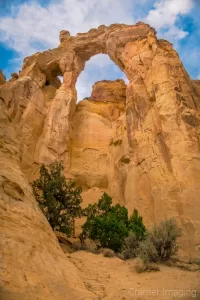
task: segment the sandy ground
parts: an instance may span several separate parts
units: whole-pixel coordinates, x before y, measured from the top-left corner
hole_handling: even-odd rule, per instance
[[[94,294],[94,300],[106,299],[105,300],[111,299],[144,300],[158,299],[162,300],[181,299],[200,299],[200,271],[192,272],[179,269],[174,267],[160,266],[160,271],[157,272],[143,273],[138,274],[134,268],[135,260],[123,261],[115,257],[111,258],[103,257],[103,255],[97,255],[83,251],[79,251],[70,254],[66,254],[70,261],[80,270],[80,275],[83,279],[86,288]]]

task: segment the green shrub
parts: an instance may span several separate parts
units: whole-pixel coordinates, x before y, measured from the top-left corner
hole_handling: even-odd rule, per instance
[[[143,223],[143,218],[141,217],[136,209],[134,209],[133,213],[130,218],[128,223],[128,227],[129,231],[133,232],[138,240],[142,240],[143,239],[145,235],[146,229]]]
[[[128,235],[130,231],[135,234],[137,241],[137,245],[138,247],[138,241],[142,239],[144,235],[145,231],[145,227],[142,220],[142,217],[138,215],[138,211],[135,209],[132,215],[128,220],[128,210],[123,206],[119,204],[112,206],[112,198],[105,193],[104,193],[100,200],[95,205],[89,205],[84,211],[84,215],[88,217],[85,223],[82,227],[83,229],[80,238],[82,241],[89,238],[97,242],[98,247],[109,248],[117,252],[121,251],[123,247],[124,255],[127,256],[124,252],[136,251],[132,249],[125,250],[123,246],[124,242],[124,240]],[[134,245],[134,249],[136,248],[136,245]]]
[[[153,229],[149,232],[144,241],[140,243],[139,250],[140,256],[143,261],[147,263],[148,262],[164,262],[168,260],[174,255],[176,254],[178,249],[177,242],[177,238],[180,237],[181,233],[180,229],[177,225],[175,220],[173,219],[170,219],[163,221],[157,226],[153,227]]]
[[[70,236],[74,233],[74,219],[81,216],[81,207],[80,205],[82,201],[81,193],[82,191],[81,187],[77,187],[75,182],[71,179],[66,180],[63,174],[64,167],[62,162],[55,162],[48,166],[42,165],[40,169],[40,178],[36,180],[32,183],[33,191],[35,197],[38,202],[41,209],[51,226],[54,231],[59,231],[64,233]]]
[[[146,232],[146,229],[143,223],[143,220],[136,209],[134,209],[133,213],[130,217],[128,221],[128,227],[129,233],[128,237],[125,238],[120,256],[123,259],[128,259],[136,257],[138,255],[139,247],[139,242],[143,240],[145,236]]]
[[[84,211],[84,214],[88,217],[85,223],[82,227],[83,229],[79,239],[83,240],[89,238],[97,242],[98,247],[109,248],[117,252],[121,250],[124,240],[124,239],[128,234],[128,212],[125,207],[118,204],[112,207],[112,199],[105,192],[98,203],[93,205],[89,205]]]

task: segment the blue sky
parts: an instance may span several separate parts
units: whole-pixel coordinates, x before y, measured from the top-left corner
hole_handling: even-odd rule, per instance
[[[174,47],[178,52],[184,64],[186,69],[192,78],[200,78],[200,5],[200,0],[33,0],[0,0],[0,67],[8,79],[11,72],[18,71],[21,67],[23,58],[32,54],[38,51],[42,51],[47,49],[57,47],[59,43],[59,32],[64,29],[68,29],[73,36],[79,32],[85,32],[92,28],[97,27],[102,24],[108,25],[114,23],[120,23],[133,24],[140,20],[145,22],[156,28],[159,38],[167,39],[172,42]],[[109,79],[125,78],[123,74],[106,55],[99,55],[92,58],[86,65],[86,67],[79,77],[77,84],[78,98],[80,99],[90,95],[92,86],[96,80]]]

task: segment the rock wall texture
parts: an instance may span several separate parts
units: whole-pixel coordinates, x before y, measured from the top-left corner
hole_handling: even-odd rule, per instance
[[[140,22],[133,26],[115,24],[108,27],[104,26],[73,36],[67,31],[62,31],[60,35],[60,44],[58,48],[50,50],[25,58],[22,70],[18,76],[13,76],[11,80],[3,84],[0,89],[0,97],[14,128],[19,146],[19,159],[16,163],[15,152],[12,156],[9,151],[1,149],[10,166],[10,170],[6,176],[14,184],[12,188],[14,195],[8,201],[4,215],[4,222],[11,222],[13,230],[8,226],[9,243],[15,243],[20,236],[27,236],[22,245],[29,248],[30,236],[36,247],[48,255],[48,245],[53,244],[55,248],[50,254],[59,252],[62,261],[62,255],[47,224],[39,213],[23,174],[31,181],[37,176],[40,165],[49,163],[56,160],[64,159],[66,175],[75,177],[78,182],[82,184],[85,203],[96,201],[103,191],[107,191],[115,201],[125,204],[130,212],[135,206],[143,216],[146,223],[150,225],[168,217],[175,217],[183,229],[183,235],[181,243],[183,254],[189,258],[196,256],[200,246],[200,121],[200,82],[191,80],[172,45],[164,40],[158,40],[154,29]],[[126,75],[129,81],[127,86],[121,81],[108,82],[104,81],[96,83],[90,98],[81,102],[76,105],[76,80],[84,68],[86,62],[93,56],[100,53],[108,54],[111,59]],[[45,268],[50,269],[45,275],[48,281],[52,269],[44,257]],[[16,262],[16,256],[9,252],[6,256]],[[23,270],[21,266],[28,258],[24,254],[19,269]],[[24,201],[18,201],[19,194],[23,196]],[[63,76],[63,84],[58,78],[59,74]],[[39,246],[41,239],[44,239],[43,246]],[[5,114],[1,112],[3,125]],[[0,139],[4,140],[5,136],[3,132]],[[5,171],[9,170],[2,161]],[[23,226],[24,222],[29,222],[27,227]],[[27,233],[30,225],[31,235]],[[6,148],[10,142],[5,141]],[[41,275],[45,270],[40,268]],[[11,151],[16,151],[13,145]],[[30,279],[30,285],[35,283]],[[19,222],[15,220],[21,216]],[[33,219],[33,214],[38,216]],[[23,173],[19,169],[18,162]]]
[[[78,270],[67,259],[61,249],[54,234],[44,216],[39,209],[33,196],[31,188],[26,179],[19,166],[20,161],[18,154],[19,149],[18,144],[18,138],[6,109],[5,105],[0,98],[0,180],[0,281],[0,299],[5,300],[27,300],[34,299],[43,300],[48,299],[52,300],[61,299],[93,299],[93,294],[87,291],[78,274]]]

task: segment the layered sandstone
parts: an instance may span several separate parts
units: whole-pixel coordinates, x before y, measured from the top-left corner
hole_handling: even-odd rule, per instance
[[[106,81],[99,82],[94,85],[91,97],[87,100],[80,101],[77,105],[74,114],[71,125],[70,156],[70,165],[69,169],[71,177],[74,177],[79,184],[83,187],[83,191],[84,205],[97,201],[104,191],[110,192],[113,191],[112,196],[118,191],[114,201],[118,202],[121,200],[117,186],[118,184],[115,177],[117,170],[116,161],[120,159],[121,155],[117,145],[122,142],[122,135],[127,140],[125,133],[125,98],[126,86],[123,80],[121,81]],[[103,94],[99,91],[104,87]],[[116,146],[112,147],[115,143]]]
[[[92,92],[91,97],[90,99],[94,101],[113,102],[121,102],[119,101],[125,102],[126,98],[126,86],[124,80],[120,79],[122,80],[111,81],[105,80],[97,82],[94,84]]]
[[[1,139],[0,156],[0,250],[1,254],[0,267],[0,299],[8,300],[12,299],[18,300],[39,299],[37,300],[54,299],[66,299],[93,299],[93,294],[87,291],[78,274],[78,270],[67,260],[58,243],[56,238],[43,214],[41,212],[32,194],[32,190],[19,166],[20,161],[18,154],[18,138],[11,122],[4,103],[0,99],[0,135]]]
[[[59,48],[39,53],[25,59],[20,76],[3,84],[0,89],[0,97],[4,108],[1,112],[3,130],[1,135],[2,167],[4,173],[1,182],[3,199],[3,223],[8,224],[6,234],[1,241],[5,245],[9,241],[5,249],[5,271],[2,276],[4,281],[14,283],[14,275],[7,271],[13,262],[20,275],[26,273],[24,264],[28,265],[28,250],[17,265],[18,251],[23,254],[22,246],[31,250],[31,243],[35,240],[35,253],[42,251],[43,264],[39,268],[42,283],[44,275],[48,283],[58,279],[63,270],[61,266],[62,254],[48,225],[38,210],[25,177],[30,181],[37,177],[39,168],[42,163],[46,164],[56,160],[64,160],[66,175],[74,177],[84,188],[84,202],[96,201],[103,191],[107,191],[113,198],[115,202],[120,202],[126,205],[130,212],[136,207],[143,216],[146,224],[150,225],[168,217],[175,217],[183,230],[182,251],[189,259],[197,255],[200,243],[200,201],[200,150],[199,146],[200,132],[200,82],[191,80],[172,45],[166,41],[157,39],[155,30],[141,22],[133,26],[116,24],[108,27],[103,26],[72,37],[68,31],[61,31]],[[129,81],[127,86],[121,81],[108,82],[104,81],[95,84],[91,97],[76,105],[77,94],[75,86],[77,78],[84,68],[86,61],[98,53],[107,54],[126,75]],[[35,287],[35,282],[31,274],[26,285]],[[16,286],[25,288],[24,278],[19,280]],[[67,270],[63,280],[70,283],[70,277]],[[57,265],[54,260],[58,253],[60,258]],[[4,183],[5,177],[9,187],[3,189]],[[19,160],[17,157],[17,141],[19,145]],[[54,293],[60,289],[55,283]],[[59,74],[63,76],[63,83],[58,78]],[[11,244],[15,246],[10,255]],[[56,271],[52,273],[52,264]],[[13,132],[14,139],[9,136]],[[37,259],[40,266],[39,253]],[[10,195],[4,197],[5,192]],[[8,122],[9,117],[13,124]],[[27,233],[30,227],[31,234]]]

